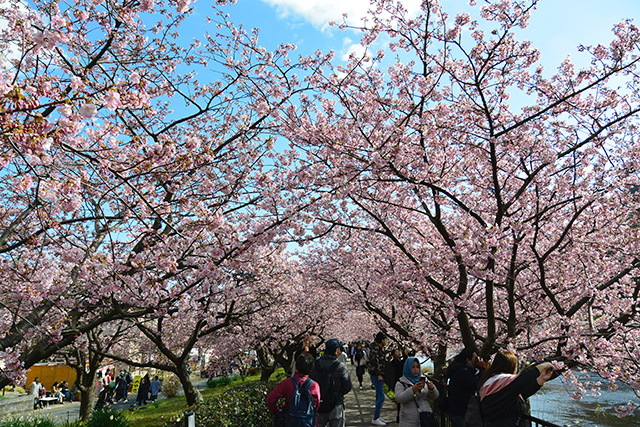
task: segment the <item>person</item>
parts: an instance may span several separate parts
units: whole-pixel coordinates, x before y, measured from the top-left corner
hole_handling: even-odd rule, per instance
[[[103,383],[101,391],[98,393],[98,397],[96,403],[94,407],[95,410],[102,410],[109,401],[108,396],[110,392],[109,388],[110,388],[109,384],[105,385]]]
[[[58,402],[56,403],[63,404],[64,400],[64,396],[62,392],[58,381],[55,381],[52,385],[52,391],[53,397],[57,397],[58,398]]]
[[[125,397],[127,387],[126,378],[126,372],[122,370],[116,378],[115,383],[115,398],[116,402],[124,402],[127,400]]]
[[[406,359],[402,361],[402,353],[400,349],[395,349],[392,354],[391,365],[393,369],[393,376],[391,379],[391,384],[389,387],[390,389],[394,389],[396,384],[400,379],[403,375],[404,366]],[[398,401],[396,401],[397,411],[396,422],[399,422],[400,415],[401,405]]]
[[[523,416],[526,411],[525,399],[536,393],[546,381],[550,379],[553,373],[553,366],[547,362],[539,364],[518,374],[518,360],[516,355],[507,350],[499,350],[494,357],[492,364],[484,373],[480,381],[479,397],[484,427],[522,427],[526,425]]]
[[[67,380],[63,380],[60,385],[60,390],[63,395],[63,398],[71,402],[72,403],[73,402]]]
[[[434,384],[425,377],[421,375],[421,369],[419,360],[414,357],[408,357],[403,366],[403,374],[394,387],[394,391],[397,401],[401,406],[398,427],[420,427],[420,412],[433,412],[428,399],[436,400],[440,395]]]
[[[34,401],[34,410],[38,408],[42,408],[42,404],[40,401],[41,393],[41,389],[45,388],[40,384],[39,377],[36,377],[30,386],[30,391],[29,395],[33,397]]]
[[[148,372],[141,380],[138,389],[138,393],[136,401],[138,406],[145,405],[148,398],[150,387],[150,383],[149,376]]]
[[[293,377],[290,377],[280,382],[267,396],[267,406],[270,412],[275,416],[278,414],[279,410],[286,410],[291,400],[292,395],[295,391],[295,386],[291,380],[295,380],[301,387],[309,377],[315,362],[315,358],[309,353],[302,352],[298,357],[295,364],[296,368],[296,372]],[[319,383],[312,381],[308,388],[313,400],[316,412],[319,410],[321,396]],[[277,402],[281,398],[285,398],[284,408],[278,408]]]
[[[303,337],[302,341],[298,345],[294,353],[292,363],[290,369],[290,375],[293,376],[296,370],[295,364],[298,356],[303,353],[309,353],[316,359],[318,356],[317,350],[313,343],[311,335],[307,331]]]
[[[338,360],[346,365],[348,360],[348,359],[345,352],[344,353],[344,349],[341,349],[340,353],[338,357]]]
[[[372,421],[372,425],[386,425],[387,421],[381,418],[380,415],[382,405],[385,399],[384,388],[385,361],[384,347],[386,344],[386,335],[382,332],[378,332],[375,337],[374,341],[370,347],[369,358],[367,368],[371,378],[372,383],[375,389],[376,397],[374,413],[374,417]]]
[[[328,340],[325,344],[325,352],[323,356],[316,360],[310,376],[315,381],[320,385],[321,404],[318,411],[317,427],[345,427],[344,400],[344,395],[350,391],[352,387],[350,376],[347,369],[347,366],[337,359],[341,351],[342,345],[336,338]]]
[[[128,392],[130,387],[133,382],[133,378],[130,372],[131,371],[125,371],[125,375],[126,387],[124,393],[124,399],[125,401],[128,400]]]
[[[486,365],[478,356],[474,349],[467,347],[462,350],[454,359],[450,366],[447,368],[448,386],[448,406],[447,411],[453,427],[462,427],[464,423],[464,418],[469,400],[477,389],[480,375],[483,373],[477,369],[484,369]]]
[[[102,379],[103,390],[105,391],[105,402],[112,404],[115,403],[113,399],[113,393],[115,389],[115,381],[113,381],[114,376],[112,372],[107,369]]]
[[[364,374],[366,370],[366,366],[368,361],[368,357],[366,352],[363,348],[362,343],[358,342],[354,354],[354,358],[356,369],[356,373],[359,383],[359,389],[362,390],[363,388],[363,384]]]
[[[156,375],[150,384],[150,396],[151,394],[150,400],[155,401],[156,401],[158,395],[161,390],[161,383],[157,375]]]
[[[349,345],[349,350],[350,360],[352,365],[355,365],[354,357],[357,345],[357,343],[355,343],[351,342]]]

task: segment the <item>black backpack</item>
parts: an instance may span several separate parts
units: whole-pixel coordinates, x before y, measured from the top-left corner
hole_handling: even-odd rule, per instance
[[[483,427],[483,423],[482,416],[480,399],[477,393],[474,393],[469,400],[466,411],[464,419],[463,427]]]
[[[295,378],[291,377],[292,382],[294,383],[295,389],[289,402],[284,411],[277,416],[275,425],[278,427],[315,427],[317,415],[315,408],[313,399],[308,387],[314,382],[309,379],[305,380],[304,384],[299,385]]]
[[[336,385],[336,380],[333,375],[337,368],[341,362],[337,360],[327,369],[325,368],[320,368],[320,362],[316,361],[317,367],[315,380],[319,383],[320,389],[321,398],[320,405],[318,412],[323,413],[328,413],[332,411],[337,404],[339,388],[339,385]]]
[[[357,350],[354,357],[357,362],[360,362],[364,356],[364,350],[360,349],[361,350]]]

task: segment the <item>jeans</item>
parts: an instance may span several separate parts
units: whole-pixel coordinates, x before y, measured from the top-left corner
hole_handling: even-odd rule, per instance
[[[327,413],[317,413],[317,427],[345,427],[344,408],[344,404],[337,404],[331,412]]]
[[[362,387],[363,383],[363,379],[366,368],[365,364],[361,366],[357,366],[356,369],[356,374],[359,382],[359,386]]]
[[[376,399],[374,415],[374,419],[379,419],[382,405],[385,399],[384,388],[384,382],[378,379],[378,376],[371,376],[371,380],[376,392]]]

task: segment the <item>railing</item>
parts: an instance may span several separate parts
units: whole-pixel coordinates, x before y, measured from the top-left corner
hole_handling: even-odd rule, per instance
[[[562,427],[558,425],[529,415],[525,415],[524,417],[525,419],[530,421],[531,423],[531,427]]]
[[[558,425],[538,418],[528,415],[524,415],[524,419],[530,422],[529,427],[563,427]],[[441,413],[439,419],[440,417],[440,424],[439,422],[440,427],[451,427],[451,423],[448,417],[445,413]]]

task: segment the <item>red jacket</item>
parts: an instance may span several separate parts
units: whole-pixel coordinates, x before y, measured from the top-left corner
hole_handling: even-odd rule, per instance
[[[276,407],[278,399],[283,398],[285,399],[285,405],[288,405],[291,398],[295,390],[295,386],[289,377],[278,384],[267,396],[267,407],[274,416],[281,408]],[[309,388],[310,393],[312,397],[316,411],[319,409],[320,401],[320,388],[317,382],[313,381]],[[309,375],[303,375],[297,372],[294,377],[301,386]]]

